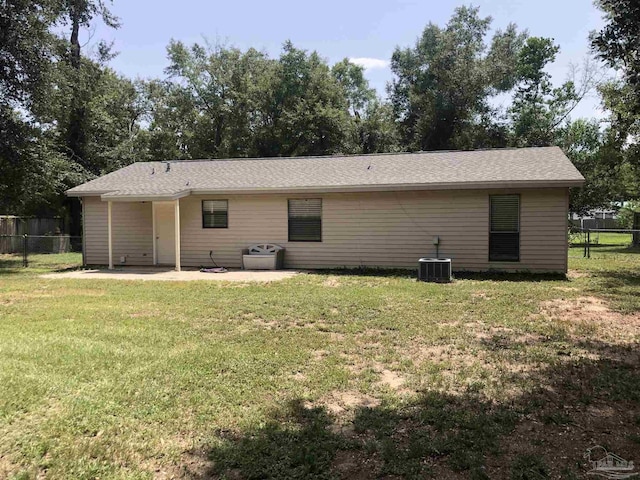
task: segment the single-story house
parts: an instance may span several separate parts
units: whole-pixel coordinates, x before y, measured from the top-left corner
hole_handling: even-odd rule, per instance
[[[286,247],[285,268],[386,267],[416,267],[419,258],[436,256],[451,258],[453,271],[501,270],[506,271],[566,272],[569,188],[583,185],[584,178],[558,147],[312,157],[138,162],[66,191],[69,196],[80,197],[83,208],[84,264],[168,265],[197,267],[210,264],[210,251],[217,263],[229,267],[241,267],[241,250],[251,245],[267,242]]]

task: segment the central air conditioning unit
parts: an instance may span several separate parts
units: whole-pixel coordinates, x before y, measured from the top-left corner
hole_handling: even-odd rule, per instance
[[[452,281],[451,259],[447,258],[420,258],[418,268],[418,280],[428,282],[448,283]]]

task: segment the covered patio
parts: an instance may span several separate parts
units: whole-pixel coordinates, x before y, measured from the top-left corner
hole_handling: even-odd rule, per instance
[[[152,245],[153,249],[152,258],[152,266],[172,266],[177,273],[181,271],[180,198],[186,196],[186,193],[170,195],[162,195],[148,194],[144,195],[136,194],[132,195],[125,192],[113,192],[101,195],[101,200],[107,204],[108,270],[114,270],[114,237],[113,214],[113,203],[133,202],[138,203],[151,203]]]

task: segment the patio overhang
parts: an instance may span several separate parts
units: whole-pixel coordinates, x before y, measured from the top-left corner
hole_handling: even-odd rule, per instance
[[[114,202],[141,202],[149,201],[152,205],[151,213],[152,219],[153,264],[158,265],[157,240],[158,242],[156,218],[156,203],[161,202],[164,204],[169,203],[173,203],[174,219],[175,270],[181,272],[181,257],[180,198],[187,195],[185,195],[166,197],[168,196],[151,196],[135,198],[130,196],[126,199],[116,196],[103,196],[102,201],[106,201],[107,205],[108,269],[114,270],[113,247],[113,219],[112,211]]]
[[[191,193],[189,190],[184,190],[179,192],[159,193],[155,192],[143,193],[131,193],[116,191],[104,193],[100,195],[101,201],[114,202],[146,202],[174,201],[187,196]]]

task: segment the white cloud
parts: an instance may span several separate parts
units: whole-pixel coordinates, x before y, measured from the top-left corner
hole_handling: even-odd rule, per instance
[[[389,67],[389,62],[386,60],[376,58],[362,57],[355,58],[348,58],[353,63],[362,66],[365,70],[376,69],[383,69]]]

